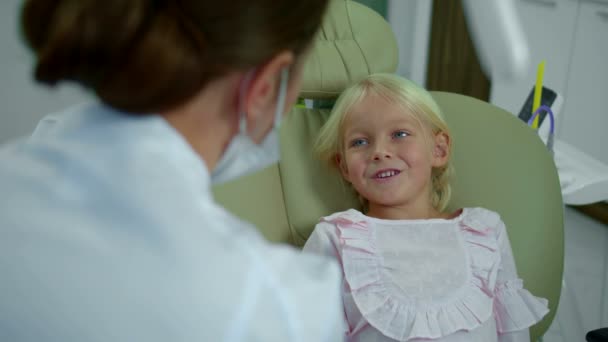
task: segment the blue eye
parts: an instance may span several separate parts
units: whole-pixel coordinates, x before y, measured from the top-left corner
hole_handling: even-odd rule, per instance
[[[367,140],[365,139],[360,138],[358,139],[354,139],[350,144],[351,147],[355,147],[362,146],[367,144]]]
[[[403,138],[409,136],[409,135],[410,134],[405,131],[400,130],[393,133],[393,138]]]

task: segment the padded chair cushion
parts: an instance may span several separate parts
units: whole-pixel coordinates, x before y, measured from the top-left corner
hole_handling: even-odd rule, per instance
[[[524,286],[535,295],[549,300],[550,313],[530,330],[533,342],[546,331],[556,312],[561,288],[564,244],[563,225],[563,206],[557,172],[551,156],[535,133],[511,114],[490,104],[465,96],[447,93],[433,92],[434,97],[444,112],[453,134],[455,173],[451,208],[480,206],[499,212],[506,224],[520,276],[525,282]],[[216,188],[217,200],[241,217],[256,224],[267,238],[273,241],[287,242],[302,246],[321,217],[350,208],[360,209],[359,201],[350,187],[342,182],[339,175],[314,159],[311,150],[318,131],[329,115],[329,110],[295,108],[284,122],[281,131],[281,163],[259,173]],[[345,0],[332,0],[304,72],[302,98],[329,99],[337,97],[345,87],[371,73],[380,72],[395,72],[397,64],[397,48],[395,39],[390,27],[383,18],[363,5]]]
[[[287,219],[279,172],[278,163],[255,173],[218,186],[214,186],[213,191],[216,201],[233,213],[256,226],[263,236],[271,242],[294,243]]]
[[[302,247],[315,225],[322,217],[334,212],[341,211],[351,208],[360,208],[360,204],[356,195],[348,184],[342,181],[339,174],[314,158],[312,151],[313,144],[320,129],[329,116],[329,110],[319,109],[295,108],[283,123],[281,130],[281,157],[280,170],[287,214],[294,243]]]
[[[454,158],[455,176],[453,182],[453,192],[450,209],[475,206],[481,206],[498,212],[506,225],[519,274],[524,281],[524,286],[536,296],[548,299],[550,312],[530,330],[533,342],[547,330],[557,310],[562,282],[564,244],[563,221],[563,205],[557,170],[550,154],[536,133],[510,113],[490,104],[467,96],[441,92],[431,92],[442,109],[452,131],[454,146]]]
[[[524,286],[535,295],[549,300],[550,313],[538,324],[533,327],[531,337],[536,338],[546,331],[556,312],[560,294],[563,264],[563,207],[557,172],[552,158],[536,134],[522,122],[506,111],[485,102],[462,95],[439,92],[431,93],[442,109],[452,131],[454,145],[453,158],[455,173],[450,209],[481,206],[498,212],[506,225],[514,253],[520,277],[525,281]],[[288,219],[295,244],[302,245],[321,217],[353,207],[361,208],[357,197],[341,180],[337,172],[329,169],[313,158],[311,150],[316,134],[329,115],[327,110],[299,109],[292,111],[282,128],[282,158],[280,166],[281,179]]]
[[[357,81],[371,73],[382,72],[393,72],[397,69],[398,57],[398,50],[395,38],[390,26],[381,16],[367,7],[356,2],[343,0],[335,0],[330,2],[330,7],[319,33],[314,42],[314,47],[305,67],[301,96],[305,98],[312,98],[319,99],[336,97],[350,84]]]

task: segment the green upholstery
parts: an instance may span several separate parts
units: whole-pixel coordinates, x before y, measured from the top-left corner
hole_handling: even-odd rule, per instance
[[[310,143],[329,114],[327,110],[319,111],[296,107],[284,121],[282,128],[282,161],[280,169],[283,176],[279,177],[277,165],[257,174],[215,188],[214,192],[217,200],[227,208],[242,218],[255,224],[266,238],[274,242],[285,242],[301,246],[309,235],[314,224],[328,210],[341,210],[358,204],[351,196],[341,197],[342,193],[350,191],[339,182],[339,178],[311,161]],[[301,95],[306,98],[329,99],[336,98],[345,87],[371,73],[380,72],[395,72],[398,61],[398,50],[395,38],[390,27],[384,18],[364,5],[346,0],[332,0],[305,67]],[[294,182],[303,186],[296,188],[283,189],[282,184],[292,184]],[[311,120],[311,124],[303,127],[302,119]],[[298,206],[305,208],[305,215],[299,215]],[[298,200],[300,191],[303,198],[313,198],[313,200]],[[312,170],[319,173],[311,173],[312,178],[306,178]],[[259,207],[251,204],[260,203]],[[284,207],[289,203],[290,208]]]
[[[314,99],[331,98],[337,97],[347,85],[364,77],[371,73],[382,72],[391,72],[396,70],[398,61],[398,51],[395,38],[389,25],[384,18],[367,7],[358,3],[344,0],[332,0],[330,4],[326,17],[316,38],[314,48],[305,67],[301,93],[301,97]]]
[[[451,129],[454,143],[454,157],[455,175],[453,183],[453,196],[449,206],[453,209],[461,207],[481,206],[498,212],[506,225],[520,277],[524,280],[524,286],[535,295],[549,299],[550,313],[539,323],[531,329],[532,342],[545,333],[552,321],[558,307],[562,281],[564,249],[564,238],[563,205],[557,171],[550,154],[536,133],[510,113],[485,102],[467,96],[433,91],[434,97],[442,109]]]
[[[563,229],[563,206],[558,176],[552,157],[536,134],[522,122],[511,114],[490,104],[466,96],[440,92],[431,92],[441,107],[452,130],[455,174],[453,185],[453,196],[449,206],[451,210],[463,207],[482,206],[500,213],[507,227],[519,273],[524,280],[526,288],[536,295],[549,299],[550,314],[532,329],[532,337],[539,337],[547,330],[555,314],[559,300],[563,267],[564,236]],[[289,117],[282,132],[282,149],[281,176],[288,218],[295,243],[300,246],[309,235],[320,217],[351,207],[360,206],[355,194],[340,181],[339,175],[311,157],[311,146],[316,134],[328,115],[327,110],[314,110],[296,109]]]
[[[528,289],[534,294],[548,299],[551,311],[544,320],[531,329],[532,341],[536,340],[548,329],[557,309],[561,287],[564,245],[563,220],[563,206],[557,171],[550,155],[536,134],[513,115],[495,106],[466,96],[433,91],[434,97],[442,109],[453,134],[455,175],[451,208],[482,206],[498,212],[506,223],[519,273]],[[215,192],[217,200],[239,216],[257,225],[264,236],[273,242],[284,242],[299,246],[303,245],[320,217],[351,207],[360,207],[357,198],[350,188],[341,181],[339,175],[314,159],[311,152],[312,145],[318,131],[329,115],[329,111],[324,109],[295,108],[284,121],[281,131],[281,163],[256,174],[216,188]],[[386,44],[370,53],[361,53],[353,58],[359,61],[361,56],[366,56],[368,71],[350,70],[347,62],[331,57],[326,60],[312,60],[306,70],[317,70],[305,75],[305,84],[316,87],[307,91],[317,98],[323,98],[363,76],[370,70],[381,72],[394,72],[396,65],[386,62],[386,57],[379,50],[390,56],[397,50],[392,32],[388,31],[389,38],[376,38]],[[385,22],[379,15],[368,9],[369,20],[365,19],[365,7],[349,1],[335,0],[317,41],[327,50],[328,29],[334,32],[355,32],[344,16],[354,15],[366,30],[384,32]],[[313,56],[322,56],[315,45]],[[327,78],[336,76],[337,81],[331,83]],[[379,17],[379,31],[373,28]],[[349,26],[345,31],[337,24]],[[333,35],[341,39],[345,35]],[[376,58],[382,62],[374,64]]]
[[[231,182],[214,187],[214,195],[216,200],[238,216],[243,219],[255,225],[266,239],[273,242],[281,242],[293,244],[293,237],[287,219],[278,167],[276,164],[250,176],[244,177]]]
[[[320,218],[337,211],[359,206],[359,202],[355,194],[347,184],[341,181],[339,174],[312,157],[312,146],[315,138],[320,128],[329,116],[329,110],[321,110],[298,108],[293,111],[284,123],[281,133],[281,176],[287,213],[295,244],[299,246],[303,245]]]

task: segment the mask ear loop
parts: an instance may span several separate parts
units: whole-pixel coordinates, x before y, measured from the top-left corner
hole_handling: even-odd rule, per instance
[[[280,83],[277,102],[275,115],[275,119],[274,128],[279,129],[282,120],[284,107],[285,106],[286,96],[288,84],[288,77],[289,73],[287,67],[286,67],[281,70]]]
[[[255,68],[249,71],[248,71],[241,83],[239,89],[239,111],[240,115],[239,122],[239,131],[243,134],[247,135],[247,124],[244,100],[245,96],[245,92],[249,87],[257,68]]]

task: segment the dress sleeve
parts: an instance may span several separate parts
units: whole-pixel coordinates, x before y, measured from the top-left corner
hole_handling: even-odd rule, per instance
[[[305,253],[310,253],[329,257],[336,260],[342,269],[342,262],[340,254],[337,247],[338,239],[335,231],[336,229],[333,223],[322,221],[316,225],[312,233],[306,242],[302,250]],[[343,307],[341,322],[344,329],[344,337],[348,336],[351,331],[350,326],[346,318],[346,313]],[[343,275],[342,277],[342,283],[344,282]]]
[[[514,259],[511,247],[504,222],[500,219],[496,228],[499,252],[501,256],[501,263],[498,270],[494,297],[494,311],[500,342],[518,342],[529,341],[529,337],[528,328],[541,320],[548,312],[548,301],[543,298],[536,297],[523,287],[523,281],[518,276]]]
[[[335,225],[328,222],[322,221],[315,226],[315,228],[303,247],[303,252],[327,256],[334,258],[340,262],[340,255],[337,248],[337,237],[335,233]]]

